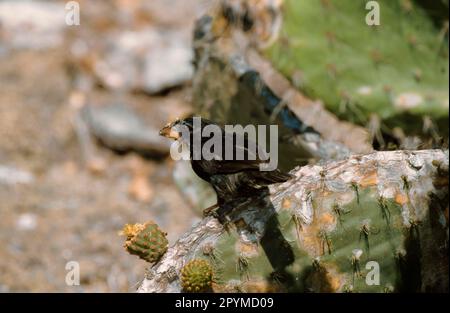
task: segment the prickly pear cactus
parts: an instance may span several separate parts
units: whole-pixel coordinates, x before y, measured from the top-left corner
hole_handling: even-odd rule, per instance
[[[261,244],[243,243],[238,236],[224,235],[216,247],[221,255],[222,263],[218,267],[222,274],[221,279],[230,284],[240,281],[241,290],[253,291],[255,285],[264,284],[265,288],[289,292],[383,292],[390,289],[417,291],[420,285],[420,272],[409,273],[410,277],[403,277],[399,261],[407,253],[411,262],[409,269],[414,266],[419,266],[420,258],[414,244],[419,244],[418,238],[414,238],[417,225],[404,224],[402,214],[402,195],[396,200],[379,199],[376,187],[360,188],[358,197],[351,189],[339,196],[323,196],[318,193],[307,201],[315,217],[310,225],[301,225],[296,221],[297,217],[292,211],[296,204],[292,200],[284,199],[284,206],[277,218],[279,223],[280,237],[274,241],[284,242],[293,253],[293,259],[283,268],[274,269],[270,262],[270,256]],[[366,280],[372,277],[371,270],[375,270],[380,274],[378,280],[368,284]],[[407,240],[414,242],[412,248]],[[404,283],[405,279],[412,284]]]
[[[284,4],[282,29],[278,41],[265,53],[275,66],[299,88],[309,96],[323,100],[327,108],[345,119],[364,125],[368,125],[374,112],[383,124],[391,127],[398,126],[410,133],[422,132],[422,117],[429,114],[438,123],[440,132],[448,136],[449,76],[448,49],[448,24],[436,26],[420,6],[409,0],[378,0],[379,8],[380,25],[368,26],[365,19],[373,7],[366,9],[367,1],[341,0],[311,1],[285,0]]]
[[[422,222],[416,222],[415,217],[407,216],[413,208],[406,195],[400,192],[394,199],[379,198],[376,186],[364,187],[359,186],[358,196],[350,190],[339,196],[326,196],[315,194],[321,198],[308,200],[315,217],[310,225],[301,225],[295,221],[298,217],[290,211],[294,205],[290,200],[285,200],[285,206],[278,216],[280,235],[273,243],[286,244],[293,254],[292,260],[287,262],[285,267],[276,268],[270,263],[274,256],[260,243],[245,243],[236,235],[223,235],[216,247],[220,262],[216,262],[217,271],[222,273],[221,280],[226,283],[220,287],[226,290],[234,286],[236,290],[252,292],[257,291],[316,292],[418,292],[421,288],[421,278],[422,254],[420,244],[420,237],[423,230]],[[272,247],[274,253],[280,253],[283,249]]]
[[[156,223],[150,221],[144,224],[125,225],[121,233],[127,237],[124,247],[131,254],[139,256],[142,259],[148,262],[153,263],[157,262],[167,250],[168,246],[168,241],[166,237],[167,234],[160,229]]]
[[[190,261],[182,268],[181,273],[181,284],[184,291],[191,292],[203,292],[210,291],[212,286],[213,278],[213,269],[208,261],[201,259],[195,259]]]
[[[230,224],[222,225],[212,217],[205,218],[177,241],[151,270],[139,290],[148,292],[187,291],[201,291],[207,285],[217,292],[448,292],[448,150],[378,152],[364,156],[354,156],[347,160],[327,164],[296,168],[291,172],[296,176],[293,180],[271,187],[269,194],[262,194],[236,206],[229,216]]]

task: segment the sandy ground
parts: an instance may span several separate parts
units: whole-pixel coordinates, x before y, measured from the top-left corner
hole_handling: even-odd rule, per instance
[[[0,169],[9,169],[0,182],[0,291],[67,292],[123,292],[134,291],[144,275],[146,263],[126,253],[122,247],[124,240],[117,234],[125,223],[156,221],[168,234],[169,241],[173,242],[198,219],[171,179],[173,162],[167,158],[162,160],[145,159],[134,153],[119,155],[97,144],[91,159],[86,163],[74,126],[78,91],[70,70],[69,41],[62,44],[44,49],[16,49],[0,55]],[[156,96],[134,91],[122,93],[121,100],[134,109],[145,122],[156,127],[162,126],[174,115],[189,111],[189,84]],[[185,1],[152,1],[139,22],[145,24],[171,25],[188,32],[182,25],[190,25],[197,11]],[[108,32],[117,18],[117,7],[95,1],[81,1],[82,12],[87,12],[82,33],[96,39],[102,31]],[[94,83],[86,93],[91,103],[108,103],[117,100],[117,93]],[[66,263],[74,260],[80,264],[80,286],[66,285]],[[141,1],[115,1],[115,5],[131,8],[140,5]],[[7,40],[2,42],[3,47],[8,44]]]

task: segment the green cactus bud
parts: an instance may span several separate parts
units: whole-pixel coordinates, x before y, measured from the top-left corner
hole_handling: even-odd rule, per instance
[[[181,271],[181,284],[184,290],[188,292],[205,292],[211,289],[213,277],[213,271],[211,266],[208,261],[200,259],[194,259],[186,264]]]
[[[135,225],[126,224],[121,233],[127,237],[124,247],[131,254],[136,255],[145,260],[151,263],[157,262],[164,254],[167,250],[168,246],[168,241],[166,237],[167,233],[163,232],[156,223],[150,221],[144,224],[133,224]]]

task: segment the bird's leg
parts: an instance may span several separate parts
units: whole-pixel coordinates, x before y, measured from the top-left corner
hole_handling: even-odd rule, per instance
[[[230,231],[232,226],[232,221],[227,217],[225,217],[226,220],[221,222],[223,226],[225,231],[230,235]]]
[[[246,205],[253,200],[249,199],[251,198],[243,197],[239,197],[233,199],[229,201],[223,201],[219,203],[218,204],[219,208],[218,209],[214,211],[214,216],[219,219],[219,220],[222,224],[231,222],[231,220],[229,216],[234,210],[238,208]]]
[[[230,222],[230,218],[226,215],[231,212],[232,212],[233,208],[233,204],[232,206],[229,202],[224,202],[220,204],[218,209],[213,213],[215,213],[215,217],[217,217],[222,224],[228,223]]]
[[[215,210],[219,207],[219,203],[217,203],[203,210],[203,217],[206,217],[211,215],[215,215]]]
[[[203,210],[203,217],[213,216],[214,217],[218,218],[220,222],[225,222],[224,218],[227,213],[231,212],[232,208],[232,206],[227,203],[223,201],[219,201],[219,202]]]
[[[229,232],[232,222],[232,221],[228,214],[229,214],[233,211],[235,207],[249,202],[248,198],[237,198],[230,201],[218,201],[218,203],[207,208],[203,210],[203,217],[212,216],[217,218],[224,227],[227,232]]]
[[[230,227],[231,221],[228,216],[224,215],[220,215],[219,210],[221,206],[221,204],[217,203],[203,210],[203,217],[213,216],[214,217],[218,219],[223,225],[225,230],[229,233],[230,231]]]

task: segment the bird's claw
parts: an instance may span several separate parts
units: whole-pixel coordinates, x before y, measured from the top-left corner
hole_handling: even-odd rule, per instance
[[[219,220],[219,222],[223,225],[225,230],[229,233],[232,223],[232,222],[230,218],[224,214],[220,212],[220,206],[217,204],[203,210],[203,217],[213,217]]]
[[[223,226],[225,231],[229,234],[230,234],[230,230],[232,226],[232,222],[231,220],[227,218],[226,220],[222,221],[221,222]]]
[[[217,218],[217,210],[219,207],[218,203],[203,210],[202,215],[203,213],[203,217],[205,217],[212,216]]]

